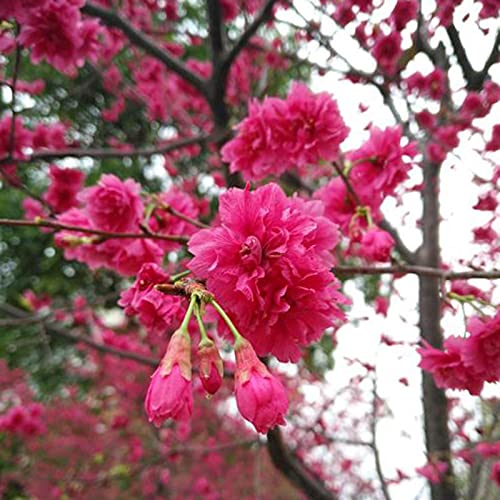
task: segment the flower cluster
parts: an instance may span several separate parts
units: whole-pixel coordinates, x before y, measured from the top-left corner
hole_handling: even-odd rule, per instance
[[[137,315],[140,322],[145,326],[149,333],[156,335],[164,335],[169,327],[179,318],[181,307],[181,298],[164,294],[158,291],[153,287],[157,284],[169,282],[169,276],[160,266],[154,263],[146,263],[141,267],[134,283],[130,288],[122,292],[118,304],[124,308],[126,314],[130,316]]]
[[[323,217],[323,205],[318,202],[305,201],[297,197],[288,199],[277,184],[268,184],[252,192],[248,189],[230,189],[220,197],[220,225],[197,233],[190,239],[189,250],[195,257],[187,264],[197,277],[206,280],[207,287],[233,317],[238,328],[252,344],[258,355],[274,354],[282,361],[297,361],[301,355],[300,348],[320,338],[324,330],[345,318],[338,305],[347,302],[338,290],[339,285],[330,270],[333,262],[330,252],[338,242],[337,226]]]
[[[76,199],[79,204],[57,215],[57,220],[61,223],[88,229],[93,229],[109,233],[108,237],[101,237],[75,230],[64,230],[57,233],[55,237],[56,244],[64,249],[66,259],[75,259],[86,264],[91,268],[107,267],[125,276],[135,275],[145,263],[160,263],[166,251],[177,248],[177,244],[172,242],[146,238],[128,238],[112,239],[113,233],[134,235],[142,232],[141,224],[144,216],[144,203],[140,195],[140,184],[130,179],[123,181],[110,173],[102,176],[96,186],[89,187],[80,192]],[[176,208],[181,215],[196,217],[200,211],[190,196],[176,188],[159,195],[154,202],[157,206],[148,222],[159,235],[171,235],[180,229],[188,235],[194,231],[191,225],[181,220],[168,215],[168,207]],[[48,192],[56,199],[56,194],[62,190],[59,184],[52,185]],[[33,216],[40,207],[30,205],[27,208]],[[57,170],[57,175],[66,176],[75,174]],[[73,189],[68,184],[65,189]],[[65,198],[67,204],[71,198]]]
[[[281,99],[275,97],[267,98],[261,103],[254,101],[249,104],[249,115],[237,127],[237,136],[222,148],[222,159],[229,163],[231,172],[241,172],[245,180],[259,180],[271,175],[278,176],[290,169],[297,168],[299,173],[316,175],[323,171],[317,166],[323,161],[333,161],[338,157],[340,145],[347,136],[348,130],[340,114],[335,100],[327,93],[314,94],[302,83],[294,83],[287,98]]]
[[[215,394],[222,385],[223,371],[223,363],[215,343],[207,336],[203,324],[196,296],[192,296],[191,301],[182,325],[171,337],[167,350],[158,368],[152,375],[145,402],[145,407],[149,420],[158,426],[165,420],[171,418],[185,423],[191,416],[193,404],[191,350],[191,339],[187,329],[191,312],[195,307],[202,339],[198,347],[197,355],[199,362],[199,377],[204,388],[208,394]],[[242,416],[253,424],[258,432],[265,433],[272,427],[285,424],[284,417],[288,409],[288,400],[285,389],[279,379],[273,376],[262,362],[258,359],[252,346],[234,329],[234,325],[228,317],[228,323],[235,336],[236,369],[235,374],[235,395],[238,408]]]
[[[93,60],[96,56],[100,26],[96,20],[83,20],[79,8],[85,3],[79,0],[48,0],[34,1],[18,0],[9,12],[0,11],[0,18],[7,18],[14,17],[22,26],[18,41],[25,47],[29,48],[31,61],[36,65],[44,59],[55,68],[63,73],[74,75],[77,67],[81,67],[87,59]]]
[[[438,387],[444,388],[468,390],[472,395],[477,395],[481,392],[484,382],[497,382],[500,378],[500,311],[492,318],[473,317],[468,321],[467,328],[470,334],[467,338],[451,337],[447,338],[444,343],[445,350],[441,351],[427,344],[417,350],[421,356],[420,366],[433,375],[435,382]]]
[[[21,405],[10,408],[4,415],[0,416],[0,431],[5,431],[26,437],[29,437],[41,434],[45,431],[45,425],[42,419],[42,406],[37,403],[31,403],[26,405]]]

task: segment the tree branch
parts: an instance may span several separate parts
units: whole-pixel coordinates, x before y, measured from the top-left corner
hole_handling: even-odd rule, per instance
[[[101,19],[107,25],[119,29],[134,44],[163,63],[166,67],[174,72],[190,84],[204,96],[207,97],[207,88],[206,81],[195,74],[186,67],[183,62],[174,57],[157,45],[155,42],[135,28],[127,21],[111,10],[107,10],[88,1],[81,9],[82,13]]]
[[[265,4],[252,22],[236,41],[230,51],[228,52],[223,61],[223,66],[227,72],[229,68],[238,55],[256,33],[262,24],[271,19],[272,14],[272,10],[277,1],[278,0],[267,0]]]
[[[500,279],[500,270],[484,271],[477,270],[471,271],[456,272],[424,266],[410,265],[404,266],[383,266],[379,267],[361,266],[337,266],[332,270],[337,274],[357,275],[400,274],[415,274],[421,276],[437,277],[446,280],[478,279],[489,279],[491,280]]]
[[[213,66],[216,66],[221,57],[224,52],[223,25],[222,20],[222,12],[220,0],[206,0],[208,19],[212,61]]]
[[[453,468],[451,460],[451,441],[448,423],[448,401],[444,390],[437,387],[431,374],[424,371],[422,375],[422,384],[424,415],[424,425],[427,455],[432,456],[437,455],[448,463],[448,470],[439,483],[430,484],[432,500],[456,500],[457,496]],[[440,218],[439,195],[439,165],[435,165],[424,158],[423,165],[423,188],[421,192],[423,206],[422,223],[422,238],[423,242],[417,254],[417,261],[418,265],[440,269],[441,255],[439,241],[439,224]],[[419,322],[420,336],[434,347],[440,349],[443,342],[443,336],[441,326],[441,312],[440,281],[438,277],[428,276],[419,276]]]
[[[63,150],[46,150],[33,153],[27,161],[41,160],[48,161],[70,157],[78,158],[89,157],[97,159],[115,158],[136,157],[140,156],[149,157],[158,154],[165,154],[177,149],[197,144],[214,142],[220,139],[220,134],[214,134],[208,135],[202,134],[202,135],[180,139],[168,143],[162,146],[153,146],[129,150],[123,150],[111,148],[70,148]]]
[[[0,310],[5,313],[13,317],[20,322],[31,320],[28,322],[33,323],[35,319],[39,322],[43,323],[48,334],[70,340],[76,343],[83,343],[101,352],[115,355],[125,359],[130,359],[139,363],[154,367],[158,366],[159,360],[145,356],[129,351],[119,349],[103,344],[85,336],[74,334],[63,328],[47,321],[48,317],[35,317],[16,307],[9,304],[0,304]]]
[[[267,436],[267,445],[270,456],[273,463],[277,469],[306,494],[308,499],[315,500],[335,500],[336,496],[326,488],[322,481],[319,479],[309,470],[305,466],[288,448],[284,442],[281,431],[278,426],[268,431]]]
[[[66,224],[51,220],[41,219],[37,219],[32,221],[26,220],[8,219],[0,218],[0,226],[5,226],[40,227],[45,227],[54,229],[58,231],[64,230],[77,232],[99,236],[101,241],[95,241],[91,243],[97,243],[109,239],[148,239],[170,241],[176,242],[184,244],[189,241],[189,237],[182,235],[166,235],[154,233],[117,233]]]

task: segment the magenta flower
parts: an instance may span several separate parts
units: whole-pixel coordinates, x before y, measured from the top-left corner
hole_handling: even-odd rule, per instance
[[[139,321],[145,326],[149,333],[160,335],[164,335],[167,329],[174,322],[180,318],[181,312],[181,298],[164,294],[156,290],[154,286],[160,283],[166,283],[170,280],[168,275],[159,265],[152,263],[146,263],[141,268],[133,285],[128,289],[122,292],[118,304],[124,308],[127,315],[138,315]]]
[[[424,342],[424,347],[417,349],[417,351],[421,356],[421,360],[419,365],[422,369],[431,373],[434,379],[436,386],[442,388],[468,390],[470,394],[477,395],[481,392],[484,382],[482,378],[477,376],[472,370],[465,365],[462,356],[463,344],[466,340],[458,337],[450,337],[445,340],[444,344],[445,350],[441,351]]]
[[[383,130],[375,127],[371,129],[369,139],[357,150],[347,155],[353,166],[350,177],[356,192],[364,200],[369,200],[376,193],[383,195],[391,195],[399,184],[405,180],[411,167],[411,158],[415,156],[417,152],[416,144],[412,142],[405,145],[400,145],[403,138],[401,128],[397,126],[387,128]]]
[[[376,41],[372,53],[382,71],[391,76],[397,71],[399,60],[402,54],[402,47],[401,49],[402,38],[399,32],[394,31],[386,35],[380,36]]]
[[[446,462],[440,461],[432,461],[434,462],[429,462],[425,465],[416,469],[416,472],[424,477],[434,484],[440,483],[444,474],[448,471],[449,466]]]
[[[284,417],[288,408],[288,400],[285,389],[281,382],[268,371],[264,364],[260,362],[250,344],[244,340],[240,340],[236,350],[235,394],[238,408],[242,416],[253,424],[258,432],[265,433],[272,427],[285,424]]]
[[[139,184],[130,179],[123,181],[111,174],[107,174],[102,176],[97,185],[86,189],[80,194],[80,199],[85,205],[85,213],[89,218],[92,226],[102,230],[114,232],[124,232],[137,230],[138,224],[142,217],[143,213],[143,204],[139,194],[141,188]]]
[[[283,361],[297,361],[301,355],[300,348],[320,338],[325,329],[345,317],[339,306],[347,301],[339,292],[339,284],[330,271],[333,261],[331,252],[338,240],[337,227],[322,215],[323,207],[320,202],[305,201],[298,198],[288,199],[277,184],[269,184],[253,191],[232,188],[220,197],[220,226],[200,231],[190,239],[189,250],[194,256],[188,266],[198,277],[207,280],[207,286],[253,346],[259,355],[273,354]]]
[[[394,240],[390,234],[376,227],[374,227],[367,230],[362,236],[361,241],[360,255],[369,261],[386,262],[390,260],[390,256],[395,243]]]
[[[302,175],[308,173],[316,176],[324,171],[318,164],[322,161],[332,161],[338,157],[340,145],[347,136],[348,130],[340,114],[335,100],[327,93],[314,94],[303,84],[295,82],[292,86],[287,99],[267,98],[261,103],[254,101],[249,104],[249,116],[239,124],[237,136],[222,148],[222,159],[230,164],[231,172],[241,172],[246,180],[260,180],[269,175],[279,176],[288,169],[297,168]]]
[[[23,45],[31,50],[30,56],[33,63],[38,65],[43,59],[63,73],[71,73],[74,69],[77,59],[79,46],[82,42],[79,35],[79,26],[81,19],[78,7],[70,2],[59,0],[49,0],[39,8],[30,9],[25,17],[19,40]]]
[[[467,326],[470,335],[464,342],[462,348],[462,358],[465,365],[488,382],[495,382],[500,380],[500,311],[492,318],[486,318],[474,317],[469,320]]]
[[[51,165],[49,171],[49,175],[51,183],[44,197],[45,199],[54,210],[58,214],[78,205],[77,199],[77,195],[83,184],[85,175],[79,170],[72,168],[60,168],[55,165]]]
[[[191,416],[193,399],[192,393],[191,370],[191,351],[189,334],[178,329],[171,338],[165,355],[151,378],[145,401],[145,408],[150,422],[157,426],[170,417],[175,420],[186,420]]]

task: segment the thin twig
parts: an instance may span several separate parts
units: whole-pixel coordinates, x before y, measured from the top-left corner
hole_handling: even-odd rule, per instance
[[[207,97],[207,88],[206,81],[188,69],[183,62],[164,50],[151,39],[139,31],[130,23],[111,10],[107,10],[90,2],[87,2],[80,10],[85,14],[99,18],[107,25],[119,29],[132,43],[141,48],[164,64],[169,69],[173,71],[190,84],[204,96]]]
[[[481,279],[492,279],[490,280],[500,279],[500,270],[482,271],[483,270],[465,271],[459,271],[459,272],[422,266],[408,265],[403,266],[382,266],[378,267],[364,266],[336,266],[333,270],[336,274],[357,275],[401,274],[414,274],[424,276],[437,277],[446,280]]]
[[[45,227],[54,229],[57,231],[65,230],[100,236],[101,241],[109,239],[152,239],[157,240],[172,241],[184,244],[189,241],[189,237],[182,235],[166,235],[155,233],[148,234],[146,233],[126,233],[110,232],[97,229],[88,228],[66,224],[55,221],[43,219],[37,219],[32,221],[26,220],[8,219],[0,218],[0,225],[10,226],[35,227]],[[96,241],[92,243],[99,243],[100,241]]]

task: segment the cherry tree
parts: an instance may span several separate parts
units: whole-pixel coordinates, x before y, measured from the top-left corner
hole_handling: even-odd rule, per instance
[[[312,498],[320,499],[429,497],[435,500],[494,498],[500,484],[498,401],[493,392],[500,377],[500,349],[498,205],[500,125],[494,123],[498,108],[498,1],[194,0],[5,0],[0,3],[0,176],[0,298],[0,490],[4,498]],[[457,225],[455,210],[464,215]]]

